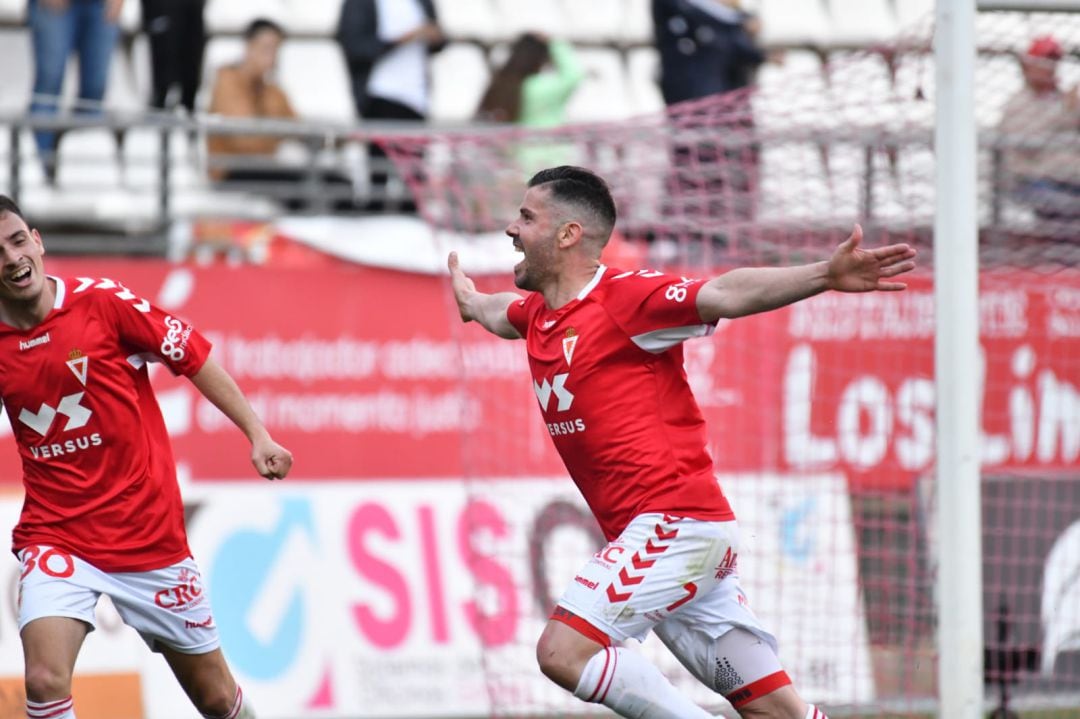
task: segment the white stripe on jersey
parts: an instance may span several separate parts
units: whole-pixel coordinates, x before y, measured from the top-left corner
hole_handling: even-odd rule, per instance
[[[47,275],[47,278],[55,280],[56,286],[56,292],[53,309],[58,309],[62,308],[66,295],[66,286],[64,282],[61,278]]]
[[[594,276],[586,286],[581,291],[577,297],[578,300],[583,300],[596,286],[599,283],[607,269],[606,265],[600,264]]]
[[[708,324],[699,324],[679,327],[665,328],[634,336],[630,339],[640,348],[654,354],[659,354],[688,339],[713,335],[716,326]]]

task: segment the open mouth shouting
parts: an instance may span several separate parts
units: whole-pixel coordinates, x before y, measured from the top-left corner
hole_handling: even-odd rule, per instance
[[[17,287],[24,287],[29,284],[32,276],[32,268],[29,264],[16,269],[7,274],[7,279],[8,283]]]

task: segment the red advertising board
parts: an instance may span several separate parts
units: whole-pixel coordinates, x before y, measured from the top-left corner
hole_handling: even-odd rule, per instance
[[[143,297],[195,323],[215,344],[214,356],[233,374],[276,437],[296,454],[295,480],[559,475],[561,469],[536,410],[522,344],[487,336],[478,326],[460,324],[444,278],[343,264],[309,269],[175,265],[160,261],[96,261],[55,259],[47,267],[55,275],[115,278]],[[721,324],[715,338],[687,343],[687,370],[711,427],[713,451],[719,470],[843,471],[861,486],[900,488],[931,467],[933,459],[933,295],[928,280],[916,278],[907,292],[858,295],[826,294],[777,312]],[[984,377],[984,466],[998,470],[1076,470],[1080,453],[1080,273],[1034,276],[1017,273],[984,277],[981,298],[984,363],[970,369]],[[243,437],[188,384],[157,366],[154,379],[180,464],[197,480],[254,478]],[[18,483],[21,468],[7,423],[0,431],[0,483]],[[509,276],[485,279],[488,289],[511,288]]]

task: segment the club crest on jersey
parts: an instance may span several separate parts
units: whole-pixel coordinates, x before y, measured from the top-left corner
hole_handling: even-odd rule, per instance
[[[566,335],[562,341],[562,347],[565,359],[568,366],[571,364],[572,357],[579,337],[575,329],[571,327],[566,330]]]
[[[69,354],[66,364],[85,388],[88,374],[88,357],[84,355],[79,349],[73,349]]]

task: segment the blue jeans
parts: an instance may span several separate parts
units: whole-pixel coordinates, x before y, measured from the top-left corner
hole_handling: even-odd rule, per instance
[[[61,91],[68,59],[74,51],[78,54],[79,78],[79,112],[95,114],[104,96],[110,60],[119,32],[117,23],[106,20],[105,0],[69,0],[68,9],[56,11],[46,6],[38,0],[29,0],[28,17],[32,35],[35,70],[32,101],[29,112],[35,115],[54,115],[57,111],[58,97]],[[51,130],[35,131],[35,137],[39,152],[48,163],[56,149],[57,133]]]

